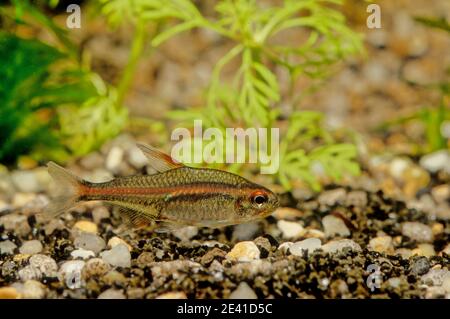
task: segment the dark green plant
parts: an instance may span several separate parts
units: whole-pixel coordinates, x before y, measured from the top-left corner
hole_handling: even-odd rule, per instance
[[[279,110],[276,105],[281,99],[279,83],[274,71],[274,67],[284,67],[291,77],[292,88],[298,76],[307,76],[311,78],[324,78],[331,65],[347,56],[362,51],[361,37],[346,26],[344,16],[332,6],[341,4],[342,0],[283,0],[275,4],[253,0],[226,0],[216,1],[215,14],[211,17],[205,17],[191,0],[135,0],[130,7],[128,0],[99,0],[103,4],[102,11],[112,23],[119,24],[125,20],[131,21],[137,26],[151,22],[164,24],[151,40],[152,46],[157,46],[179,33],[195,28],[205,28],[217,33],[232,42],[234,46],[216,63],[206,95],[206,108],[170,112],[172,118],[182,121],[186,125],[193,125],[192,119],[202,119],[205,127],[217,127],[223,130],[227,127],[277,127]],[[287,132],[282,138],[281,156],[282,167],[278,176],[284,187],[289,188],[292,180],[301,178],[315,189],[319,189],[320,185],[311,172],[312,164],[319,162],[330,176],[337,178],[344,172],[358,173],[359,167],[354,160],[356,156],[355,146],[350,144],[336,144],[323,127],[320,113],[294,111],[290,118]],[[275,41],[284,31],[293,28],[300,28],[309,31],[309,38],[303,43],[291,45],[279,44]],[[225,66],[235,59],[239,60],[239,68],[230,83],[224,83],[221,72]],[[320,146],[304,150],[306,140],[319,142]],[[312,129],[309,135],[304,133],[304,129]],[[239,169],[241,165],[233,165],[233,169]],[[297,100],[293,93],[290,100]]]
[[[99,76],[90,71],[77,59],[78,53],[75,46],[68,38],[67,31],[58,26],[29,1],[15,0],[12,7],[0,7],[3,23],[8,26],[9,32],[0,33],[0,76],[2,80],[0,87],[0,162],[12,162],[21,154],[30,154],[37,160],[51,159],[63,161],[72,156],[82,155],[97,148],[103,143],[120,132],[127,118],[127,110],[117,103],[117,95],[114,88],[106,85]],[[52,31],[56,39],[58,48],[35,40],[25,39],[14,34],[18,24],[41,27]],[[56,1],[49,1],[56,5]]]

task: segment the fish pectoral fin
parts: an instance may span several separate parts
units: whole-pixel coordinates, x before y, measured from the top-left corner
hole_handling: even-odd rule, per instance
[[[120,208],[119,206],[119,214],[123,219],[126,225],[126,228],[136,229],[140,229],[145,227],[149,225],[153,220],[152,218],[145,215],[140,212],[133,209],[121,206]]]
[[[177,230],[184,227],[185,226],[177,224],[166,222],[162,222],[158,223],[158,228],[155,228],[155,232],[160,233],[169,233],[173,231]]]
[[[149,164],[157,171],[161,173],[175,168],[179,168],[184,166],[184,165],[173,160],[172,157],[162,152],[151,146],[140,143],[137,143],[137,146],[144,154],[149,160]]]

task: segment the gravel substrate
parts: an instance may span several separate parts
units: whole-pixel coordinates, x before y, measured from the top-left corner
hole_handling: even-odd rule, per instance
[[[49,191],[17,192],[4,201],[0,215],[0,298],[278,298],[450,298],[450,226],[448,213],[437,216],[420,210],[408,208],[403,202],[391,199],[379,192],[333,186],[317,195],[301,192],[286,193],[281,196],[282,206],[269,218],[252,223],[218,229],[187,227],[168,234],[155,233],[153,227],[132,232],[123,231],[121,220],[115,210],[96,202],[84,204],[51,221],[44,221],[40,215],[49,200]],[[441,205],[448,204],[448,198],[444,197]]]

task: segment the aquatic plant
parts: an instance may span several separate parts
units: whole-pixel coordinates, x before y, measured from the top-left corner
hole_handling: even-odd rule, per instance
[[[117,95],[114,88],[106,85],[98,75],[89,70],[78,58],[78,51],[67,35],[67,31],[58,26],[29,1],[23,0],[13,0],[13,7],[1,6],[2,21],[8,31],[0,33],[0,58],[3,62],[0,67],[0,75],[2,82],[0,89],[0,161],[10,163],[23,154],[29,154],[37,160],[48,159],[63,161],[72,156],[78,156],[88,153],[119,133],[125,125],[127,117],[127,110],[117,103]],[[52,45],[15,35],[16,25],[37,25],[50,31],[55,35],[56,43]],[[51,5],[56,5],[58,1],[50,1]]]
[[[317,79],[323,79],[334,63],[361,51],[361,37],[346,26],[344,16],[333,7],[341,4],[342,0],[309,0],[301,1],[285,0],[275,4],[251,0],[222,0],[216,2],[214,17],[205,17],[191,0],[134,0],[131,7],[126,0],[100,0],[103,12],[112,24],[119,25],[125,21],[134,23],[137,31],[135,37],[142,40],[139,30],[147,23],[160,23],[150,43],[156,47],[178,34],[196,28],[208,29],[231,41],[234,45],[215,65],[206,95],[206,106],[199,109],[193,108],[171,112],[169,116],[184,125],[193,125],[193,119],[202,119],[205,128],[214,127],[224,129],[228,127],[277,127],[280,113],[277,105],[281,100],[279,82],[273,70],[278,66],[286,69],[290,77],[292,101],[298,99],[293,92],[294,82],[301,76]],[[320,113],[296,111],[293,104],[287,131],[283,134],[281,148],[281,168],[277,176],[285,188],[291,188],[291,181],[299,178],[317,190],[321,187],[311,170],[314,164],[320,163],[329,176],[336,178],[347,172],[357,174],[360,166],[354,161],[357,154],[354,144],[337,144],[326,131]],[[285,31],[294,28],[302,28],[310,32],[305,42],[298,44],[276,44],[276,39]],[[239,59],[239,67],[230,83],[224,83],[222,72],[225,66],[235,59]],[[309,149],[306,145],[313,140],[320,146]],[[242,165],[233,165],[233,170],[239,170]]]
[[[450,122],[450,66],[444,66],[446,73],[446,79],[438,83],[429,84],[425,86],[427,89],[436,90],[440,93],[440,103],[437,105],[425,105],[419,110],[411,114],[387,122],[380,126],[380,129],[383,130],[405,124],[415,122],[421,124],[424,129],[423,143],[418,141],[416,144],[417,152],[421,154],[436,151],[442,149],[448,148],[447,137],[444,136],[443,131],[444,124]],[[444,19],[440,19],[424,17],[415,17],[416,21],[430,28],[444,31],[450,34],[450,24]],[[416,82],[411,84],[419,86]]]

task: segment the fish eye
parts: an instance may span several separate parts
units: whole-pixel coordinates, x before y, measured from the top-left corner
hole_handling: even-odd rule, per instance
[[[268,197],[265,193],[261,192],[256,192],[254,193],[253,193],[251,198],[253,203],[258,204],[256,205],[260,206],[268,201]]]

